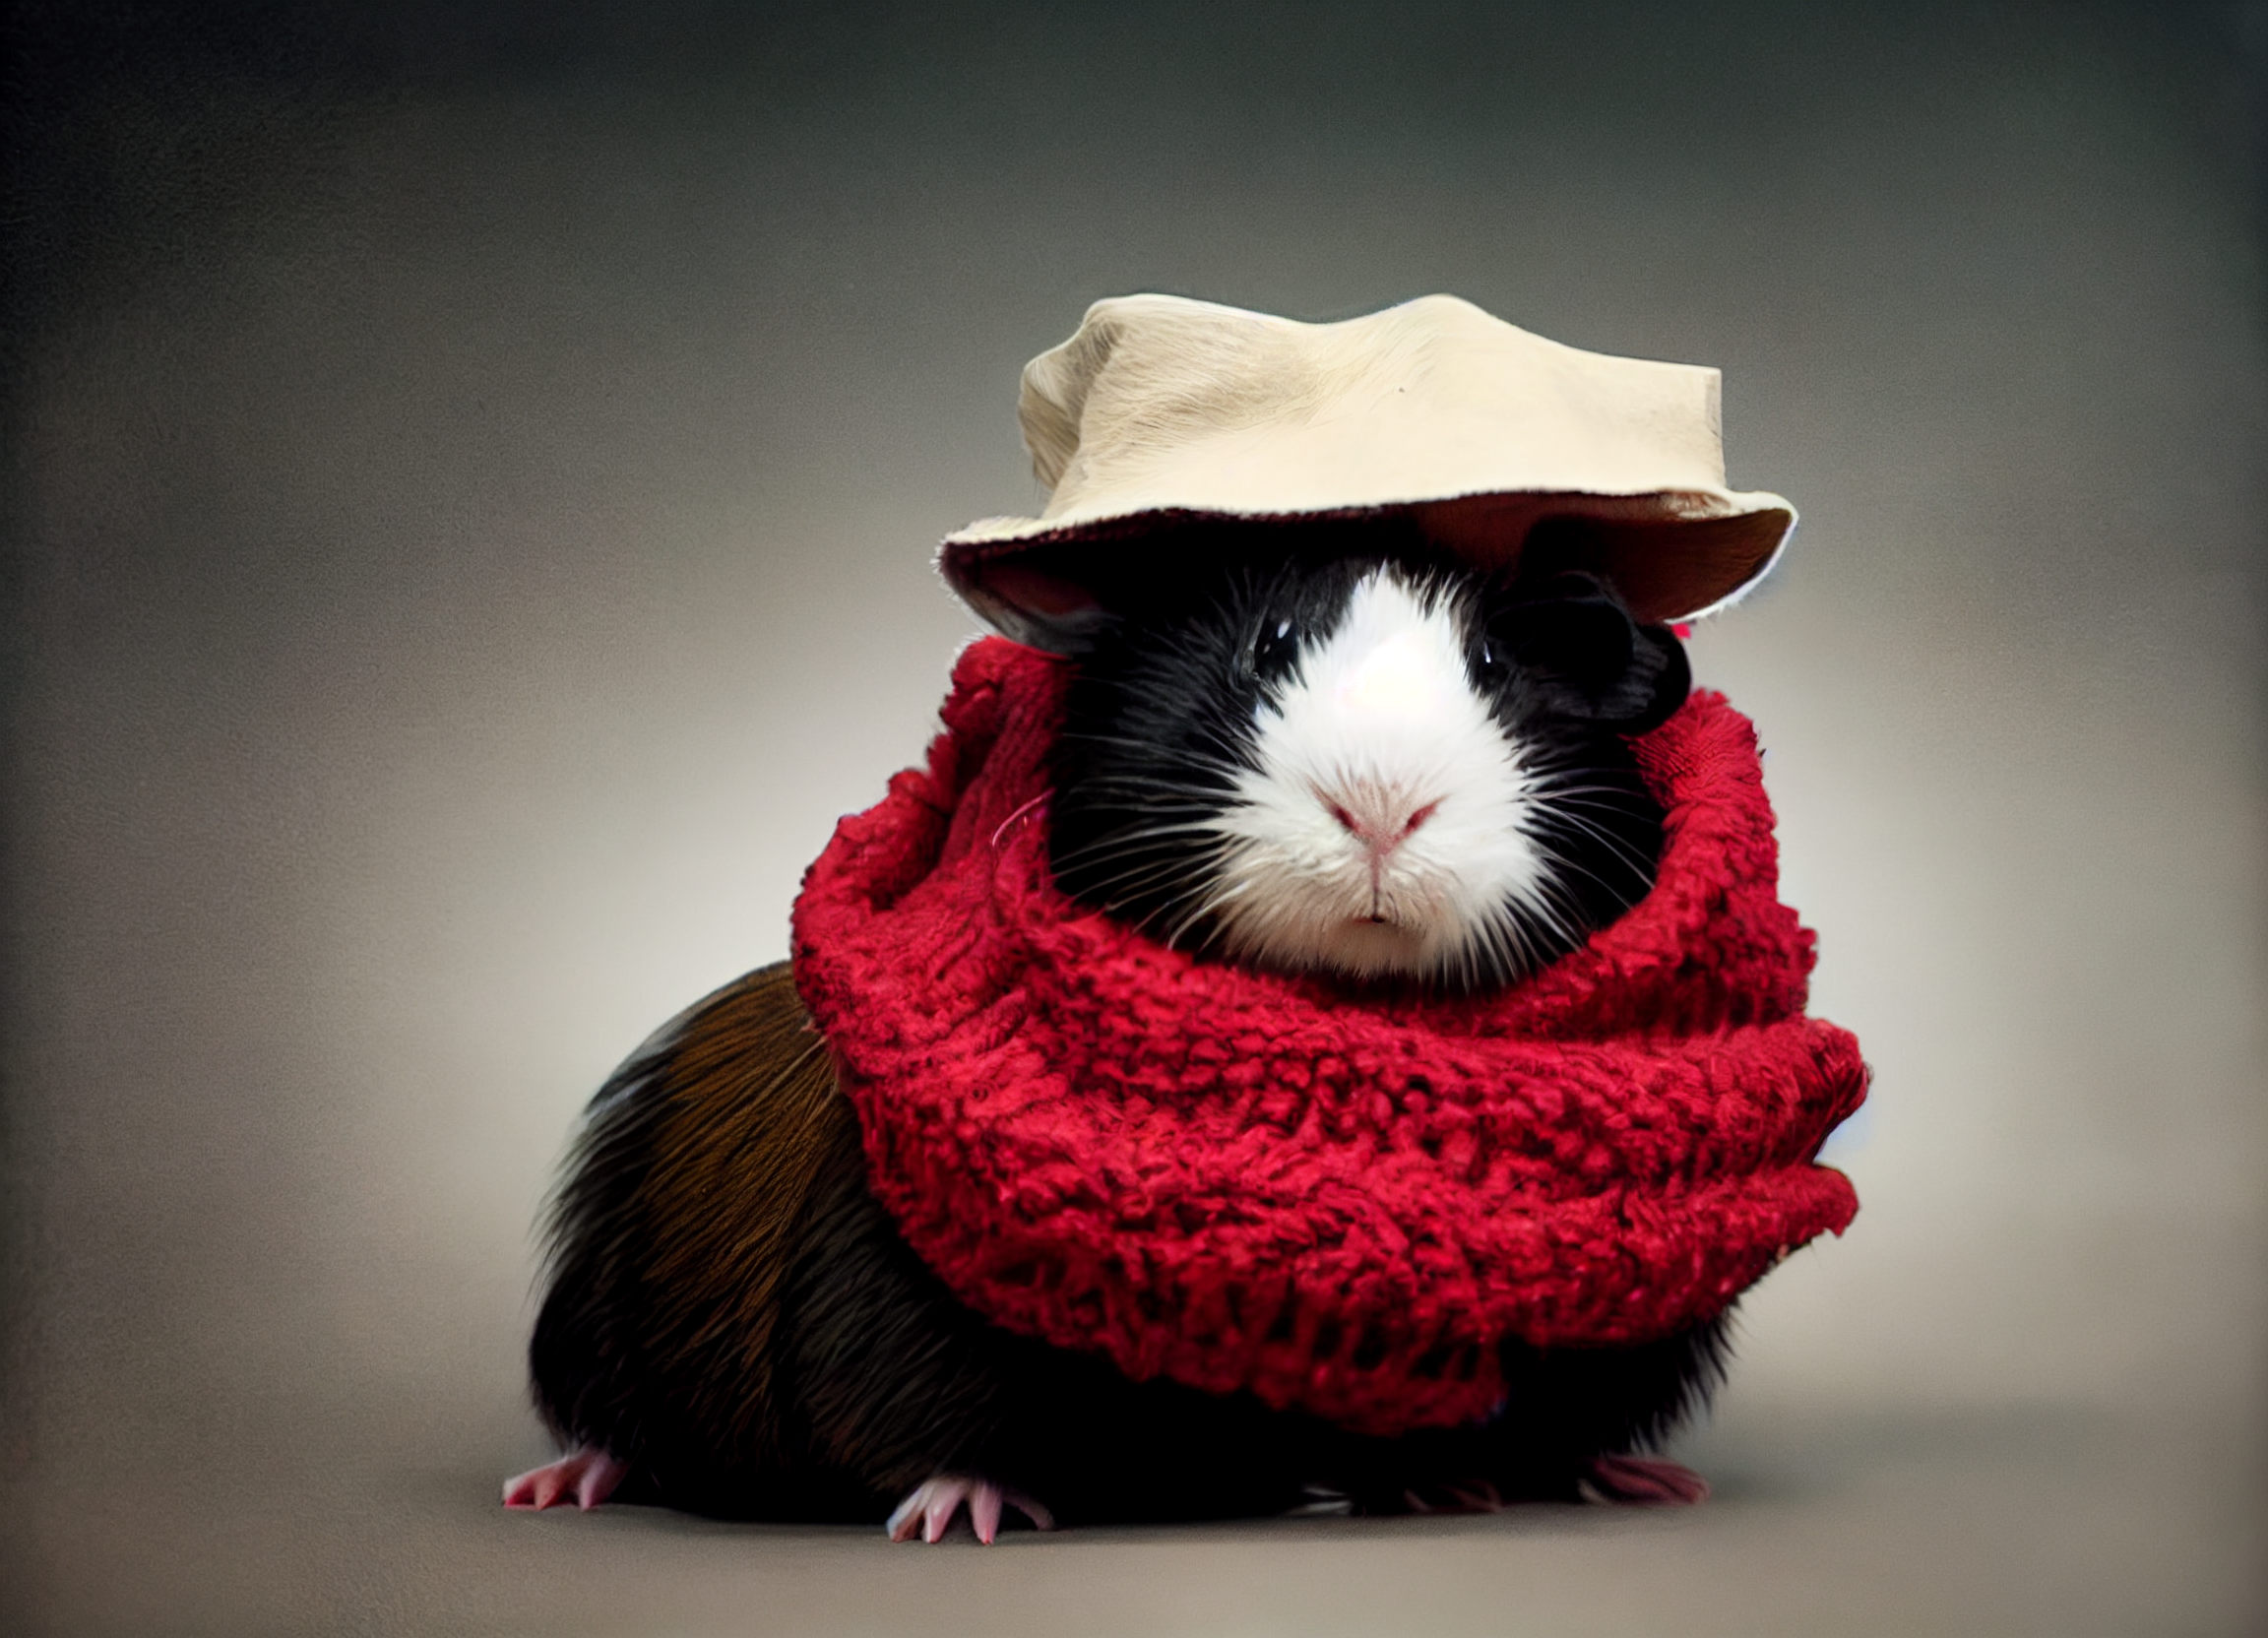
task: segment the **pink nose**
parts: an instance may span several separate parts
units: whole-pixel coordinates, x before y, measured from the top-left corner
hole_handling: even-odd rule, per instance
[[[1376,857],[1383,858],[1406,841],[1433,816],[1440,804],[1437,800],[1411,810],[1403,810],[1399,805],[1374,807],[1358,812],[1344,802],[1326,798],[1325,804],[1334,819]]]

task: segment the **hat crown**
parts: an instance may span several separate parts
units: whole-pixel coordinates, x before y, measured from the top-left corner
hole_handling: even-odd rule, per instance
[[[942,561],[948,580],[985,615],[1016,635],[986,567],[1030,546],[1096,536],[1095,551],[1125,551],[1144,519],[1289,520],[1408,510],[1442,546],[1485,568],[1515,563],[1528,532],[1545,519],[1578,518],[1598,536],[1600,562],[1643,618],[1678,618],[1720,603],[1765,573],[1796,518],[1781,496],[1728,490],[1722,457],[1720,376],[1714,368],[1585,351],[1524,331],[1457,297],[1437,293],[1346,321],[1310,323],[1166,294],[1144,293],[1096,301],[1071,339],[1033,359],[1024,373],[1018,414],[1037,476],[1050,491],[1040,518],[983,520],[946,540]]]
[[[1038,477],[1051,490],[1043,518],[1082,515],[1094,500],[1175,479],[1181,505],[1207,489],[1226,510],[1246,510],[1237,491],[1306,483],[1311,505],[1381,504],[1426,497],[1428,476],[1492,466],[1498,486],[1625,493],[1678,483],[1720,489],[1724,485],[1717,370],[1585,351],[1531,334],[1454,296],[1434,294],[1354,319],[1317,325],[1171,295],[1142,294],[1095,302],[1072,338],[1026,367],[1018,414]],[[1237,443],[1265,432],[1266,459],[1256,463]]]

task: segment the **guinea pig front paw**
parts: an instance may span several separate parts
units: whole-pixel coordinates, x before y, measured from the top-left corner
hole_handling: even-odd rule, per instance
[[[936,1543],[944,1537],[958,1511],[966,1504],[973,1529],[980,1543],[992,1544],[998,1531],[1004,1504],[1024,1513],[1040,1531],[1055,1529],[1052,1514],[1040,1503],[991,1481],[942,1473],[914,1487],[897,1506],[886,1521],[886,1530],[892,1542],[905,1542],[919,1534],[926,1543]]]
[[[1423,1489],[1413,1487],[1404,1490],[1403,1502],[1410,1512],[1420,1514],[1447,1513],[1489,1513],[1505,1511],[1510,1504],[1495,1483],[1485,1479],[1473,1479],[1434,1485]]]
[[[502,1499],[506,1508],[539,1510],[563,1503],[572,1495],[580,1508],[587,1511],[598,1505],[620,1484],[628,1470],[626,1465],[601,1450],[585,1445],[548,1464],[505,1480]]]
[[[1675,1506],[1696,1504],[1708,1498],[1709,1483],[1691,1469],[1670,1461],[1624,1455],[1603,1455],[1591,1459],[1576,1482],[1582,1500],[1599,1505],[1633,1505]]]

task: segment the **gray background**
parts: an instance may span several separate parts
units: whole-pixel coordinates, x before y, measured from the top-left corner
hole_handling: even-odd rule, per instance
[[[2241,1632],[2262,1618],[2268,1149],[2261,1095],[2264,332],[2259,156],[2268,7],[2264,6],[1228,6],[788,12],[739,6],[255,8],[195,25],[132,4],[21,11],[11,139],[5,1421],[0,1625],[21,1632]],[[975,516],[1037,505],[1011,417],[1017,368],[1102,294],[1153,287],[1326,319],[1442,288],[1573,345],[1724,366],[1732,479],[1794,495],[1807,521],[1780,579],[1696,639],[1696,667],[1761,724],[1792,900],[1822,932],[1817,1008],[1858,1031],[1878,1073],[1871,1107],[1834,1142],[1865,1204],[1852,1232],[1796,1257],[1746,1304],[1741,1362],[1713,1425],[1680,1448],[1719,1482],[1712,1504],[1677,1516],[1544,1509],[1468,1520],[1277,1522],[898,1550],[863,1533],[715,1526],[647,1510],[507,1517],[496,1482],[545,1453],[520,1384],[536,1206],[576,1107],[645,1030],[711,985],[780,953],[799,867],[921,744],[967,620],[926,570],[933,540]]]

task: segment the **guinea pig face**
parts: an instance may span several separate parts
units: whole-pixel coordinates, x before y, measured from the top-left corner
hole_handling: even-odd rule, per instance
[[[1522,939],[1530,922],[1554,919],[1533,820],[1539,779],[1517,738],[1501,730],[1489,696],[1473,673],[1473,610],[1447,590],[1380,566],[1356,582],[1333,624],[1307,633],[1288,614],[1256,633],[1250,664],[1261,686],[1232,798],[1211,823],[1217,849],[1211,909],[1228,954],[1275,969],[1326,969],[1353,976],[1439,977],[1530,964]]]
[[[1596,582],[1580,576],[1550,597],[1510,601],[1470,578],[1387,563],[1303,565],[1242,580],[1177,618],[1134,623],[1093,654],[1072,693],[1053,811],[1056,877],[1065,890],[1172,943],[1270,969],[1472,987],[1508,980],[1563,953],[1646,892],[1660,846],[1660,818],[1620,738],[1682,698],[1685,669],[1672,638],[1644,636]]]

